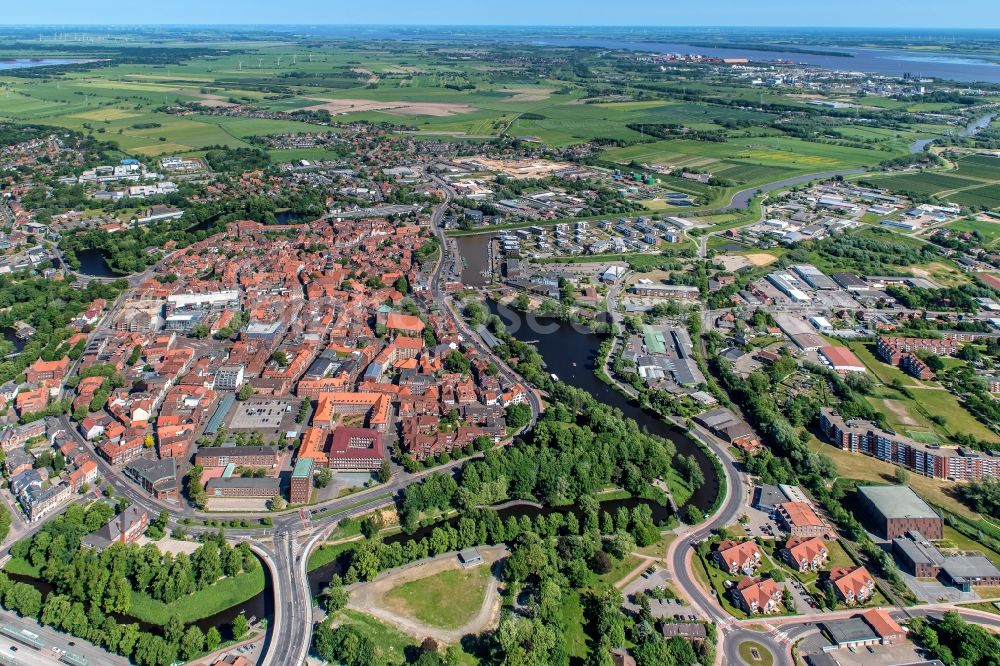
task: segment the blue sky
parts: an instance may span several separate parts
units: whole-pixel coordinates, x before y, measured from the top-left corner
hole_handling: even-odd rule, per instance
[[[995,0],[716,0],[702,2],[687,0],[634,0],[614,3],[607,0],[504,0],[496,3],[479,0],[379,0],[364,2],[356,0],[312,0],[285,2],[268,0],[100,0],[91,3],[78,0],[38,0],[31,2],[5,1],[0,24],[170,24],[326,24],[589,25],[699,26],[704,25],[768,26],[951,27],[1000,28],[1000,4]]]

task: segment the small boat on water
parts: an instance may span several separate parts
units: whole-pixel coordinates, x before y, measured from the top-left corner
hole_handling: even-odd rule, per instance
[[[551,373],[550,376],[554,382],[555,381],[558,382],[559,380],[558,376],[554,373]]]

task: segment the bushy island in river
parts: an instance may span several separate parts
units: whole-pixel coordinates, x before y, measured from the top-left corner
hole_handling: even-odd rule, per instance
[[[0,574],[0,600],[5,608],[91,642],[143,666],[167,666],[182,658],[187,661],[217,648],[224,638],[215,626],[204,631],[193,622],[238,603],[263,589],[263,568],[245,543],[230,547],[221,534],[209,536],[191,555],[162,553],[154,542],[143,546],[116,543],[100,551],[82,544],[83,537],[105,524],[116,513],[113,505],[97,500],[84,509],[80,504],[71,504],[64,513],[45,524],[33,537],[19,541],[11,549],[12,559]],[[234,638],[247,632],[246,618],[240,615],[232,625]]]

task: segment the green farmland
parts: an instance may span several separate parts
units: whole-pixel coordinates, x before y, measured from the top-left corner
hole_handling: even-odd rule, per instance
[[[1000,207],[1000,158],[977,155],[958,158],[955,163],[957,168],[949,171],[931,170],[865,178],[880,187],[903,193],[931,196],[967,207],[989,209]]]

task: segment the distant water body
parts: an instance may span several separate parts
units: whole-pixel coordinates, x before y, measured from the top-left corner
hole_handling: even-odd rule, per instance
[[[832,50],[850,55],[852,57],[752,49],[699,46],[674,42],[629,42],[586,39],[563,39],[558,41],[546,40],[534,44],[561,46],[591,46],[648,52],[692,54],[723,58],[748,58],[755,61],[788,61],[819,67],[833,71],[874,73],[891,76],[911,75],[917,77],[928,77],[967,82],[1000,82],[1000,62],[969,55],[918,52],[899,50],[832,46]]]
[[[51,66],[75,64],[89,61],[85,59],[59,58],[17,58],[15,59],[6,59],[0,60],[0,71],[18,69],[47,66]]]
[[[310,29],[298,29],[297,32],[352,39],[374,39],[420,41],[502,42],[561,47],[585,47],[655,53],[697,54],[723,58],[748,58],[755,61],[788,61],[843,72],[862,72],[893,76],[929,77],[970,83],[977,82],[1000,83],[1000,60],[969,53],[951,52],[925,52],[888,48],[884,49],[837,45],[835,39],[821,45],[810,45],[802,48],[831,52],[825,55],[800,52],[719,46],[701,46],[679,40],[655,39],[656,33],[644,32],[641,37],[633,40],[613,29],[614,34],[603,35],[591,28],[582,29],[575,36],[568,27],[550,31],[539,29],[511,30],[499,29],[492,31],[475,27],[455,29],[375,26],[318,26]]]

